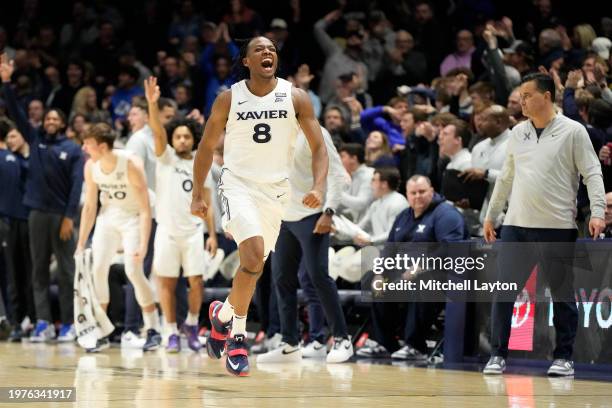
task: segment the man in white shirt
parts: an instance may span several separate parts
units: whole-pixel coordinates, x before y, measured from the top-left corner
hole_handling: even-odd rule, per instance
[[[154,145],[154,140],[152,131],[148,123],[149,119],[147,105],[145,101],[138,101],[133,104],[128,114],[128,120],[132,133],[129,138],[125,148],[139,156],[142,160],[144,164],[145,172],[149,189],[155,191],[156,182],[155,178],[156,160]]]
[[[301,202],[301,197],[309,190],[313,180],[311,151],[304,135],[300,132],[296,143],[294,161],[289,177],[291,188],[291,200],[284,215],[272,262],[273,284],[277,289],[282,338],[279,347],[257,357],[257,363],[295,362],[301,360],[303,353],[305,357],[324,357],[326,353],[326,339],[312,339],[303,351],[299,344],[300,338],[297,325],[297,304],[298,270],[302,261],[310,282],[315,289],[335,340],[334,345],[326,357],[327,363],[340,363],[346,361],[353,355],[353,351],[335,282],[328,274],[329,233],[332,225],[332,216],[338,207],[343,190],[349,179],[334,146],[329,132],[322,127],[323,138],[325,142],[329,158],[329,169],[327,179],[327,189],[322,208],[307,208]]]
[[[444,179],[448,177],[456,177],[448,172],[452,170],[460,172],[472,167],[472,156],[467,147],[471,138],[471,134],[468,125],[465,121],[459,119],[455,119],[442,128],[438,137],[439,153],[440,157],[450,159],[442,174],[441,185],[441,194],[448,194],[447,200],[451,196],[450,192],[445,190],[444,186],[451,183]],[[454,203],[456,207],[464,209],[461,211],[468,225],[474,222],[468,222],[472,218],[477,218],[477,214],[467,208],[469,206],[464,203],[465,200],[459,200]]]
[[[506,154],[507,147],[510,136],[510,117],[508,111],[500,105],[493,105],[485,110],[481,115],[481,122],[479,127],[480,133],[485,139],[476,144],[472,151],[472,167],[462,172],[459,177],[465,177],[465,181],[476,180],[486,180],[489,184],[487,194],[480,212],[480,223],[484,222],[484,218],[487,211],[489,200],[492,194],[497,179],[501,171]],[[503,220],[503,211],[498,218],[494,221],[495,227],[499,228]]]
[[[383,244],[387,239],[392,225],[398,214],[408,207],[408,203],[406,197],[397,192],[400,179],[399,171],[395,168],[377,168],[374,172],[371,184],[372,186],[373,194],[376,199],[370,206],[358,226],[368,234],[359,233],[353,237],[354,243],[360,246]]]
[[[348,191],[342,192],[338,213],[349,217],[353,222],[358,223],[365,213],[368,207],[373,200],[373,195],[371,187],[371,182],[374,169],[365,165],[365,154],[363,145],[355,143],[346,143],[340,149],[340,156],[344,167],[351,177],[351,183]]]
[[[467,123],[461,120],[456,120],[445,126],[441,131],[438,138],[439,150],[440,156],[450,158],[450,162],[446,165],[446,170],[456,170],[463,171],[471,167],[472,157],[470,152],[467,147],[469,143],[471,135]]]

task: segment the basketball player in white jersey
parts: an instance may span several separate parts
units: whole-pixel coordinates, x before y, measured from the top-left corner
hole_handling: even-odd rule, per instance
[[[180,352],[180,342],[176,317],[176,288],[181,266],[183,270],[183,276],[189,280],[188,313],[181,330],[187,338],[189,347],[197,353],[201,347],[198,337],[198,321],[202,300],[203,281],[202,277],[207,263],[205,255],[204,234],[202,220],[191,214],[190,209],[193,180],[192,174],[193,170],[194,155],[192,151],[202,133],[202,126],[193,119],[175,119],[169,122],[166,127],[162,126],[158,104],[160,92],[156,77],[150,77],[144,82],[149,114],[149,122],[154,138],[154,151],[157,159],[156,174],[156,211],[158,224],[154,242],[153,272],[160,278],[161,286],[160,301],[166,328],[164,333],[169,335],[166,350],[172,352]],[[212,231],[207,242],[207,247],[213,256],[217,247],[213,212],[209,211],[206,219],[208,231]],[[213,186],[211,174],[206,181],[207,185],[204,190],[206,202],[210,204],[210,191]]]
[[[108,278],[111,262],[120,247],[123,247],[125,273],[135,289],[136,298],[141,308],[147,336],[143,349],[147,351],[157,349],[162,341],[159,332],[159,319],[154,301],[153,292],[143,270],[143,260],[146,254],[151,225],[151,212],[147,186],[143,166],[138,158],[124,151],[113,151],[115,133],[110,126],[103,122],[92,126],[84,135],[83,148],[90,158],[86,163],[84,172],[86,195],[80,221],[79,239],[76,252],[80,253],[84,248],[95,222],[96,226],[92,240],[93,265],[92,269],[95,291],[102,308],[106,311],[109,301],[109,287]],[[108,339],[103,339],[96,348],[100,349],[108,347]],[[98,192],[100,192],[101,208],[96,219]]]
[[[312,151],[313,186],[301,201],[307,207],[316,208],[321,206],[328,166],[328,159],[320,128],[307,92],[293,87],[289,82],[274,76],[279,62],[275,43],[264,37],[255,37],[243,45],[237,62],[242,80],[216,98],[195,158],[192,213],[204,218],[208,212],[202,185],[210,170],[214,150],[225,127],[224,150],[224,166],[218,185],[223,211],[223,227],[238,243],[240,266],[234,278],[231,291],[224,303],[212,302],[209,311],[212,328],[207,340],[207,351],[212,358],[220,358],[224,347],[227,354],[226,367],[230,373],[239,376],[249,376],[249,369],[246,344],[246,314],[259,276],[266,258],[275,246],[289,192],[288,176],[298,129],[302,127]]]

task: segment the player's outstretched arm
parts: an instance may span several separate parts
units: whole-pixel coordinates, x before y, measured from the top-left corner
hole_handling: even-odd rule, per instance
[[[143,261],[147,253],[149,237],[151,228],[151,209],[149,201],[149,196],[145,173],[143,164],[140,158],[135,156],[130,156],[128,163],[128,180],[136,193],[139,206],[140,225],[140,234],[139,249],[134,255],[134,261],[139,263]]]
[[[322,206],[322,199],[325,187],[329,164],[327,152],[319,123],[315,116],[311,101],[307,93],[300,89],[292,88],[292,95],[298,121],[308,141],[312,154],[312,161],[313,185],[312,189],[303,199],[303,204],[311,208],[316,208]]]
[[[85,187],[85,199],[81,214],[78,240],[76,252],[77,254],[83,251],[88,238],[94,224],[96,215],[98,198],[98,189],[96,183],[93,181],[92,172],[93,161],[88,160],[85,165],[84,173]]]
[[[212,164],[214,150],[217,145],[226,125],[229,113],[231,102],[231,91],[228,90],[218,95],[212,107],[210,117],[206,123],[203,136],[198,146],[194,160],[193,176],[194,178],[194,187],[192,193],[192,201],[191,210],[192,214],[206,220],[206,216],[208,207],[205,200],[204,193],[204,183]]]
[[[152,130],[154,138],[155,153],[158,158],[163,155],[167,147],[167,134],[165,128],[161,125],[158,103],[160,96],[160,90],[157,84],[157,77],[151,76],[144,81],[145,95],[147,100],[149,117],[149,125]]]

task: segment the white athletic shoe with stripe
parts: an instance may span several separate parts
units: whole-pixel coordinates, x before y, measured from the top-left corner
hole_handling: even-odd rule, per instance
[[[256,361],[258,364],[277,363],[288,363],[297,362],[301,361],[302,357],[302,351],[300,345],[292,346],[286,343],[282,342],[277,348],[271,350],[265,353],[257,355]]]
[[[547,373],[550,376],[574,376],[574,365],[573,361],[562,359],[555,359],[549,369]]]

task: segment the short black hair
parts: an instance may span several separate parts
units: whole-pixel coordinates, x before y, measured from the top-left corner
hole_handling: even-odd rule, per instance
[[[174,132],[178,127],[183,126],[187,127],[192,135],[194,139],[194,143],[193,147],[194,151],[197,147],[200,139],[202,135],[203,129],[202,125],[194,119],[186,118],[177,118],[172,120],[165,126],[167,133],[168,143],[171,147],[172,143],[172,137]]]
[[[434,9],[434,6],[431,0],[419,0],[415,2],[414,5],[415,8],[421,5],[427,5],[433,13]]]
[[[136,67],[129,65],[123,65],[119,68],[118,75],[125,74],[126,74],[131,77],[134,81],[138,80],[140,76],[140,72],[139,71]]]
[[[462,140],[462,147],[464,148],[468,147],[472,136],[468,123],[461,119],[457,119],[453,121],[448,125],[453,125],[455,128],[455,133],[456,137],[460,137]]]
[[[219,60],[226,60],[230,66],[232,62],[232,61],[230,57],[228,55],[220,53],[218,53],[213,56],[213,61],[215,65],[216,65]]]
[[[359,163],[361,164],[365,162],[365,151],[364,146],[358,143],[346,143],[341,146],[339,151],[340,153],[345,152],[351,156],[356,156]]]
[[[271,41],[277,51],[277,71],[273,74],[276,76],[280,65],[280,61],[278,53],[278,44],[272,39],[262,36],[257,36],[247,39],[238,39],[234,41],[240,45],[239,53],[234,60],[234,63],[232,69],[233,76],[239,81],[245,79],[250,79],[250,72],[248,68],[242,64],[242,60],[247,57],[248,48],[250,44],[254,39],[258,38],[263,37]]]
[[[85,74],[85,63],[81,59],[74,57],[73,57],[69,59],[65,66],[66,70],[67,69],[69,65],[75,65],[79,67],[83,74]]]
[[[535,81],[536,87],[541,93],[550,92],[551,96],[551,101],[554,102],[555,100],[555,86],[554,81],[550,75],[538,72],[529,74],[522,78],[521,83],[522,84],[533,81]]]
[[[606,129],[612,126],[612,105],[606,101],[602,99],[595,99],[590,103],[588,113],[589,119],[589,123],[593,126],[600,129]]]
[[[381,167],[375,169],[374,174],[379,174],[380,181],[386,181],[391,191],[396,191],[399,185],[401,176],[398,169],[394,167]]]
[[[8,134],[9,133],[14,129],[16,129],[15,125],[12,121],[7,118],[2,117],[4,118],[0,118],[0,142],[5,142]]]
[[[414,108],[410,108],[407,112],[404,113],[411,114],[412,114],[414,122],[422,122],[427,121],[429,116],[426,111],[422,110],[423,109],[416,108],[412,107]]]
[[[70,127],[74,127],[74,124],[77,117],[82,117],[86,123],[89,122],[87,119],[86,115],[82,113],[76,113],[70,118],[69,123]]]
[[[67,116],[66,115],[62,110],[58,108],[53,107],[45,110],[43,117],[43,122],[47,115],[52,112],[56,112],[63,124],[59,130],[61,132],[63,132],[66,128],[68,124]]]

